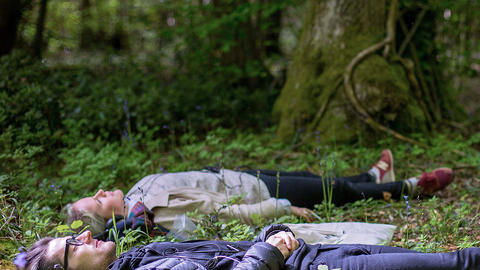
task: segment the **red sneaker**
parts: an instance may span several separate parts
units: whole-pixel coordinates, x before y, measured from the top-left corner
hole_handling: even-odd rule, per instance
[[[394,162],[392,152],[388,149],[384,149],[381,153],[381,157],[379,161],[371,167],[377,168],[379,172],[379,176],[376,180],[377,185],[378,184],[383,183],[394,182],[395,180],[394,167]]]
[[[428,173],[424,172],[421,177],[417,185],[422,188],[422,193],[427,194],[431,194],[436,191],[440,190],[444,188],[452,182],[453,178],[453,173],[452,169],[448,168],[438,168]]]

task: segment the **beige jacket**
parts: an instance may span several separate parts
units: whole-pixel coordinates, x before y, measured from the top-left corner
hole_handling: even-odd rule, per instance
[[[154,212],[154,222],[170,230],[177,215],[182,215],[189,211],[194,211],[198,209],[199,213],[208,214],[218,209],[234,195],[243,195],[245,199],[239,204],[233,205],[220,211],[219,219],[238,218],[242,223],[252,224],[251,214],[257,214],[268,219],[278,216],[289,214],[289,208],[285,206],[285,200],[279,200],[270,197],[267,187],[263,182],[250,174],[228,170],[222,170],[218,173],[207,171],[194,171],[151,175],[144,177],[125,196],[127,206],[138,201],[143,201],[146,206]]]

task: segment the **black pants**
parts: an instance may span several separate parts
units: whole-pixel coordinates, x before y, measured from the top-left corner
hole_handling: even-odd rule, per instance
[[[392,199],[399,199],[403,193],[407,193],[407,187],[403,185],[403,181],[383,184],[376,184],[372,176],[367,173],[349,177],[326,178],[304,171],[297,172],[280,172],[278,191],[278,198],[283,198],[287,199],[295,206],[302,207],[313,208],[315,204],[320,204],[326,197],[324,193],[324,188],[331,185],[332,191],[332,202],[337,206],[363,199],[373,198],[374,199],[383,199],[385,192],[390,193]],[[245,172],[255,176],[259,173],[259,177],[266,185],[272,198],[277,196],[277,171],[273,170],[246,170]]]
[[[480,269],[480,248],[469,248],[457,251],[446,253],[423,253],[397,247],[366,245],[324,245],[319,248],[313,265],[326,265],[330,269],[373,269],[377,270],[390,269],[413,270],[435,270]]]

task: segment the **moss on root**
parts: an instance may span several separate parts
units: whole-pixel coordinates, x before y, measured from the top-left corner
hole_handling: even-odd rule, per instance
[[[370,46],[380,39],[376,36],[356,35],[352,34],[346,34],[337,42],[313,55],[311,50],[304,54],[296,56],[296,61],[292,63],[288,80],[274,107],[274,113],[279,121],[277,135],[282,139],[286,139],[292,136],[300,128],[305,128],[311,132],[317,132],[318,138],[324,141],[350,141],[368,129],[362,121],[343,93],[343,76],[347,65],[360,51]],[[416,101],[412,96],[408,80],[403,69],[400,65],[389,62],[380,55],[376,54],[368,57],[355,68],[352,81],[357,98],[367,111],[378,121],[384,125],[394,127],[406,132],[425,128],[425,119]],[[317,112],[324,104],[328,104],[323,114]]]

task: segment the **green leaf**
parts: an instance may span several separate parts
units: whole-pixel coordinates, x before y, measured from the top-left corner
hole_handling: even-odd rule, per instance
[[[68,225],[62,224],[64,225],[58,225],[56,228],[58,232],[68,232],[70,231],[70,227]]]
[[[72,221],[71,228],[75,230],[79,228],[83,225],[83,221],[81,220],[75,220],[73,223]]]

